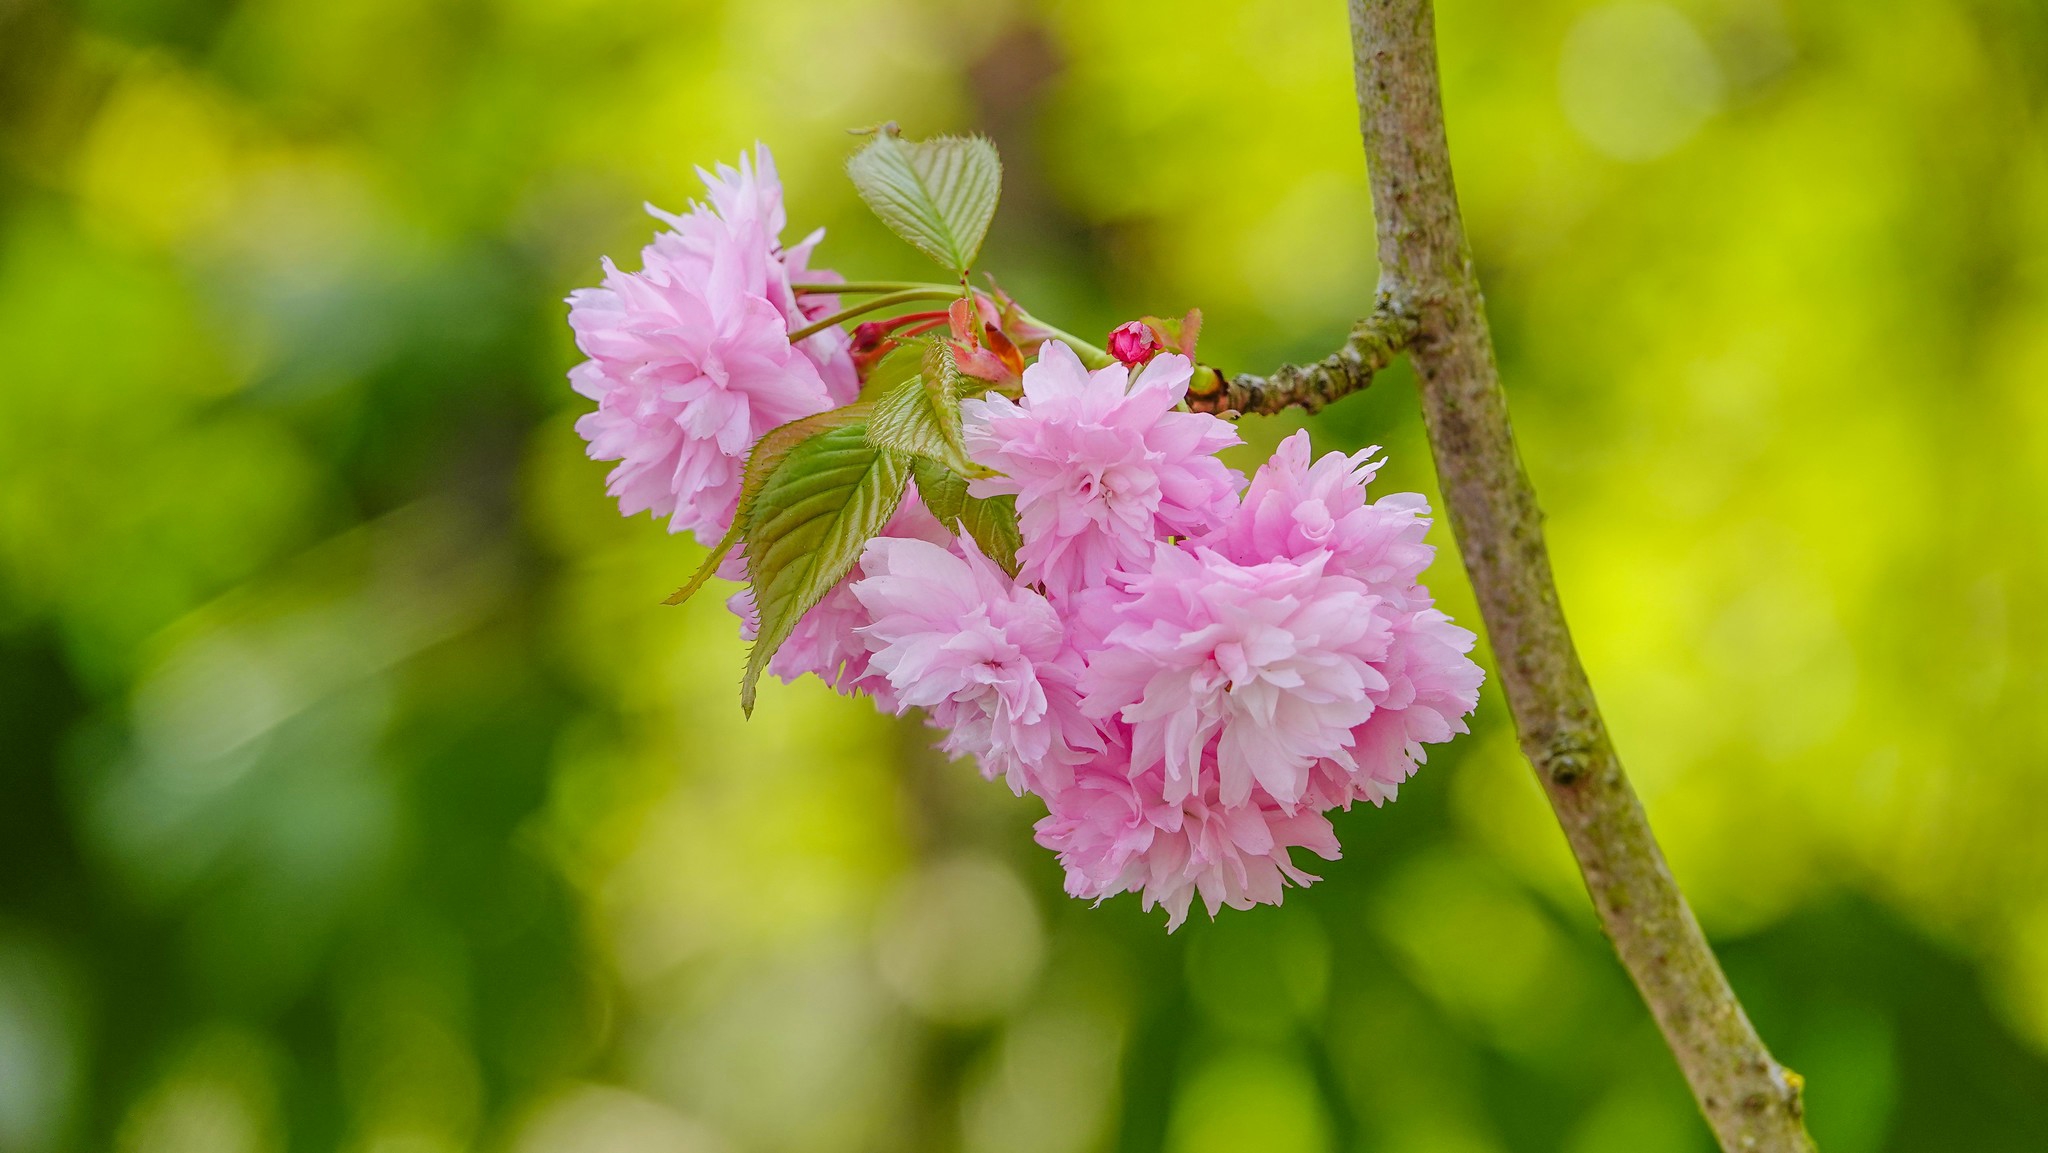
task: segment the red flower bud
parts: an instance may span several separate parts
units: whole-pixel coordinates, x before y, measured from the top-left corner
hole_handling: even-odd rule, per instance
[[[852,335],[852,349],[856,352],[874,351],[887,337],[889,330],[879,322],[863,322],[856,326]]]
[[[1108,350],[1115,359],[1127,366],[1135,366],[1143,363],[1160,351],[1161,346],[1150,327],[1139,321],[1132,321],[1119,326],[1110,333],[1108,340]]]

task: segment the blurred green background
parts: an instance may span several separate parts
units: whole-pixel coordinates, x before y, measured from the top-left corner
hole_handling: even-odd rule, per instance
[[[928,752],[926,732],[810,684],[770,687],[752,724],[734,701],[742,647],[717,600],[659,607],[700,553],[647,520],[622,521],[575,435],[563,296],[651,235],[643,199],[677,209],[699,190],[691,170],[768,141],[789,184],[793,232],[829,226],[820,262],[866,278],[926,271],[864,213],[839,171],[856,124],[990,132],[1009,177],[985,264],[1039,313],[1086,334],[1141,313],[1206,309],[1205,358],[1244,370],[1323,353],[1370,299],[1375,272],[1342,6],[1332,1],[8,0],[0,3],[0,1150],[153,1153],[839,1150],[1705,1153],[1710,1139],[1604,940],[1490,685],[1472,736],[1441,750],[1393,806],[1338,817],[1346,857],[1280,907],[1195,920],[1172,937],[1128,895],[1094,908],[1064,898],[1027,803]],[[1766,1038],[1809,1081],[1812,1127],[1826,1150],[2048,1150],[2048,118],[2048,10],[2033,0],[1695,0],[1668,5],[1444,0],[1439,26],[1453,153],[1527,462],[1547,507],[1559,582],[1614,731],[1674,864]],[[1389,446],[1385,486],[1434,491],[1405,369],[1313,422],[1319,450]],[[1433,586],[1467,624],[1472,602],[1442,525]],[[1300,421],[1247,420],[1247,462]]]

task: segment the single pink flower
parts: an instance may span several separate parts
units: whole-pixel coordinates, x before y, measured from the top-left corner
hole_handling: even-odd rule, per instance
[[[607,479],[624,515],[646,512],[668,518],[670,531],[692,530],[707,546],[723,535],[737,504],[743,459],[761,434],[782,423],[830,408],[833,402],[814,362],[788,344],[782,314],[745,284],[747,255],[732,241],[717,246],[700,280],[657,267],[638,274],[622,272],[606,260],[604,287],[578,290],[570,295],[570,324],[587,359],[569,372],[573,388],[599,405],[576,422],[592,459],[620,461]]]
[[[1468,730],[1464,718],[1474,710],[1484,673],[1468,655],[1477,639],[1437,610],[1420,576],[1435,554],[1424,538],[1430,524],[1426,500],[1414,493],[1397,493],[1369,501],[1366,488],[1380,467],[1370,449],[1349,457],[1333,452],[1312,463],[1307,432],[1291,435],[1256,473],[1236,512],[1200,542],[1242,565],[1324,558],[1326,572],[1356,579],[1374,593],[1391,635],[1385,656],[1372,662],[1386,683],[1368,692],[1374,710],[1355,730],[1348,757],[1329,758],[1317,766],[1312,784],[1313,804],[1347,806],[1356,798],[1383,804],[1426,758],[1424,747]]]
[[[1066,779],[1067,767],[1098,744],[1093,724],[1081,715],[1075,686],[1081,659],[1067,646],[1060,616],[1041,594],[1012,580],[963,536],[949,549],[917,539],[879,538],[869,543],[860,565],[865,576],[850,588],[871,621],[859,629],[870,652],[870,668],[888,680],[898,714],[916,706],[947,734],[940,747],[950,754],[975,756],[985,777],[1003,777],[1016,793]]]
[[[1332,452],[1311,463],[1310,435],[1303,429],[1286,438],[1254,475],[1237,508],[1199,542],[1240,564],[1256,564],[1279,559],[1303,559],[1319,551],[1329,554],[1328,572],[1364,581],[1375,593],[1391,601],[1401,602],[1433,559],[1436,550],[1425,542],[1430,507],[1420,494],[1398,493],[1369,501],[1366,488],[1382,465],[1373,447],[1349,456]]]
[[[1444,742],[1469,731],[1465,718],[1475,710],[1485,672],[1468,656],[1477,638],[1432,607],[1396,612],[1391,617],[1392,640],[1386,657],[1374,666],[1386,677],[1387,687],[1372,693],[1374,713],[1354,731],[1348,761],[1326,760],[1317,765],[1311,784],[1312,802],[1320,807],[1348,806],[1359,798],[1380,805],[1395,798],[1398,788],[1427,758],[1426,745]]]
[[[671,226],[672,231],[662,232],[643,250],[643,265],[649,269],[666,268],[683,280],[702,279],[715,249],[730,241],[745,255],[744,274],[746,289],[777,306],[791,333],[839,310],[837,295],[796,293],[791,286],[800,283],[835,283],[844,279],[835,271],[808,268],[808,262],[825,231],[818,228],[794,245],[784,248],[780,237],[787,224],[782,190],[772,156],[766,146],[757,143],[753,160],[742,153],[737,169],[720,162],[712,172],[697,169],[708,193],[709,205],[693,204],[688,212],[674,215],[649,204],[646,211]],[[835,406],[852,402],[858,390],[848,333],[832,325],[797,344],[817,365]]]
[[[1371,694],[1388,686],[1376,664],[1391,644],[1389,624],[1362,583],[1324,573],[1325,557],[1241,566],[1213,552],[1158,544],[1150,567],[1118,578],[1127,598],[1113,607],[1119,622],[1089,654],[1081,685],[1087,714],[1100,718],[1117,717],[1132,725],[1132,772],[1162,766],[1171,802],[1201,792],[1203,766],[1213,763],[1222,805],[1243,805],[1256,785],[1273,801],[1291,808],[1303,799],[1315,763],[1327,758],[1348,765],[1352,734],[1373,712]]]
[[[1015,495],[1024,544],[1018,555],[1022,580],[1041,584],[1054,599],[1105,580],[1119,566],[1144,562],[1156,540],[1204,533],[1233,508],[1244,478],[1215,459],[1215,453],[1239,440],[1229,423],[1213,416],[1174,410],[1185,395],[1192,366],[1179,355],[1158,355],[1135,376],[1118,364],[1089,373],[1066,344],[1048,340],[1022,376],[1022,404],[996,394],[962,403],[969,457],[1003,475],[973,481],[974,496]]]
[[[1240,909],[1281,902],[1286,883],[1306,886],[1318,879],[1293,865],[1289,849],[1305,848],[1327,860],[1338,859],[1340,850],[1331,825],[1321,813],[1305,809],[1290,811],[1264,798],[1231,807],[1219,802],[1213,782],[1201,792],[1167,800],[1164,775],[1158,767],[1132,776],[1128,751],[1118,746],[1076,769],[1072,783],[1045,796],[1049,814],[1035,825],[1035,840],[1057,854],[1066,874],[1066,890],[1071,896],[1098,901],[1122,892],[1139,892],[1144,909],[1166,908],[1169,932],[1183,922],[1193,899],[1199,895],[1212,918],[1224,906]]]

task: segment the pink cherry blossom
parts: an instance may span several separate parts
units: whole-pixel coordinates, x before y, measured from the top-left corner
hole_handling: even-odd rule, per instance
[[[1370,502],[1366,489],[1382,464],[1371,447],[1350,456],[1332,452],[1311,464],[1309,434],[1303,429],[1286,438],[1254,476],[1237,508],[1199,542],[1241,564],[1254,564],[1281,559],[1302,559],[1320,550],[1331,555],[1328,571],[1361,580],[1384,599],[1402,604],[1435,554],[1424,538],[1430,523],[1428,502],[1417,493],[1396,493]]]
[[[624,273],[606,260],[604,286],[571,293],[570,324],[587,359],[570,372],[573,388],[600,403],[576,425],[595,459],[621,461],[608,480],[626,516],[646,511],[670,519],[670,531],[691,530],[708,543],[722,534],[736,502],[740,461],[760,434],[780,423],[851,401],[859,389],[846,332],[834,325],[791,347],[786,335],[837,309],[836,296],[794,293],[796,282],[837,282],[838,274],[806,267],[822,231],[785,250],[779,239],[785,224],[781,187],[767,149],[757,148],[757,160],[703,174],[710,201],[679,215],[648,209],[671,226],[643,249],[643,271]]]
[[[1105,581],[1118,566],[1143,562],[1158,539],[1204,533],[1233,507],[1244,478],[1215,459],[1215,453],[1239,440],[1229,423],[1211,415],[1177,411],[1193,371],[1185,356],[1159,355],[1133,377],[1127,368],[1116,364],[1090,373],[1066,344],[1048,340],[1023,376],[1021,404],[996,394],[962,404],[969,456],[1003,475],[973,481],[974,496],[1015,495],[1024,544],[1018,555],[1024,581],[1042,584],[1053,598]]]
[[[832,400],[814,363],[789,345],[781,313],[743,283],[745,255],[731,242],[717,248],[701,282],[657,268],[638,274],[622,272],[606,260],[604,287],[572,292],[570,321],[580,348],[590,358],[570,371],[572,387],[599,405],[576,422],[592,459],[620,461],[607,480],[625,516],[645,512],[668,518],[670,531],[692,530],[707,545],[723,536],[737,504],[743,458],[760,435],[779,424],[829,408]]]
[[[1375,711],[1354,733],[1349,761],[1325,760],[1315,770],[1310,790],[1318,807],[1348,806],[1358,798],[1380,805],[1395,798],[1397,789],[1427,758],[1425,745],[1444,742],[1469,731],[1465,719],[1476,707],[1484,672],[1468,655],[1477,638],[1432,607],[1396,613],[1391,617],[1392,639],[1386,658],[1375,665],[1387,680],[1387,688],[1371,693]]]
[[[1034,826],[1037,843],[1056,853],[1066,873],[1066,891],[1076,898],[1099,900],[1127,891],[1139,892],[1144,909],[1166,908],[1169,932],[1183,922],[1193,898],[1199,894],[1212,918],[1223,906],[1242,909],[1258,904],[1280,904],[1286,882],[1305,886],[1318,879],[1293,865],[1288,850],[1303,847],[1330,861],[1341,855],[1332,827],[1321,813],[1305,809],[1290,811],[1262,797],[1235,806],[1220,804],[1213,782],[1200,793],[1167,800],[1163,772],[1156,768],[1131,776],[1129,749],[1115,746],[1076,770],[1071,784],[1045,795],[1049,814]]]
[[[1327,557],[1326,570],[1361,581],[1378,599],[1392,636],[1385,656],[1373,663],[1386,682],[1369,692],[1373,713],[1354,732],[1348,757],[1332,757],[1317,765],[1312,785],[1314,804],[1347,806],[1355,799],[1387,801],[1426,757],[1424,747],[1468,730],[1463,718],[1475,708],[1484,673],[1468,655],[1476,638],[1433,607],[1433,599],[1418,578],[1435,553],[1423,540],[1429,526],[1427,502],[1417,494],[1399,493],[1368,501],[1366,488],[1380,467],[1369,449],[1349,457],[1332,452],[1311,464],[1309,438],[1304,430],[1286,439],[1253,479],[1235,513],[1201,541],[1242,565]]]
[[[954,756],[975,756],[985,777],[1003,777],[1017,794],[1067,777],[1066,767],[1100,744],[1093,725],[1081,715],[1075,685],[1081,659],[1066,643],[1061,618],[1041,594],[1012,580],[963,535],[951,550],[919,540],[880,538],[870,542],[861,562],[865,576],[850,589],[872,621],[859,630],[871,652],[870,667],[889,681],[899,714],[913,707],[925,709],[934,725],[948,731],[940,747]]]
[[[1388,687],[1375,662],[1384,658],[1392,639],[1387,620],[1362,582],[1325,574],[1326,555],[1244,567],[1210,551],[1159,544],[1147,569],[1118,578],[1128,598],[1113,609],[1121,622],[1108,632],[1081,681],[1088,715],[1120,718],[1132,725],[1132,771],[1162,765],[1171,802],[1198,792],[1212,740],[1221,804],[1244,805],[1256,783],[1274,802],[1293,807],[1307,792],[1311,768],[1325,758],[1349,767],[1352,730],[1366,722],[1374,708],[1370,694]]]
[[[712,173],[697,169],[711,203],[694,205],[684,214],[670,214],[649,203],[647,212],[670,225],[672,230],[659,233],[643,251],[644,267],[668,269],[685,281],[703,278],[713,253],[722,243],[733,242],[745,258],[744,271],[747,290],[775,304],[792,332],[839,310],[839,297],[825,294],[798,295],[791,286],[797,283],[835,283],[844,279],[835,271],[808,268],[808,261],[825,232],[818,228],[794,245],[784,249],[780,238],[786,224],[783,194],[772,155],[764,145],[756,144],[754,160],[742,154],[737,169],[720,162]],[[849,337],[842,327],[831,325],[797,344],[817,364],[835,405],[850,403],[858,390]]]

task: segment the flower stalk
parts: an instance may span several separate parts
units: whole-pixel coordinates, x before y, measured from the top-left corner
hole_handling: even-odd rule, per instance
[[[883,295],[821,319],[790,334],[792,343],[853,317],[902,304],[926,300],[953,300],[963,297],[962,287],[926,282],[864,281],[836,283],[826,282],[793,283],[790,288],[798,294],[862,294],[879,293]],[[978,306],[1001,317],[1007,335],[1021,347],[1033,353],[1044,340],[1057,340],[1068,345],[1089,368],[1101,368],[1118,362],[1107,350],[1035,317],[1010,298],[968,289],[967,294]]]
[[[793,344],[850,319],[872,312],[911,303],[928,300],[957,298],[958,292],[941,286],[918,286],[886,293],[819,319],[788,334],[788,340]]]

